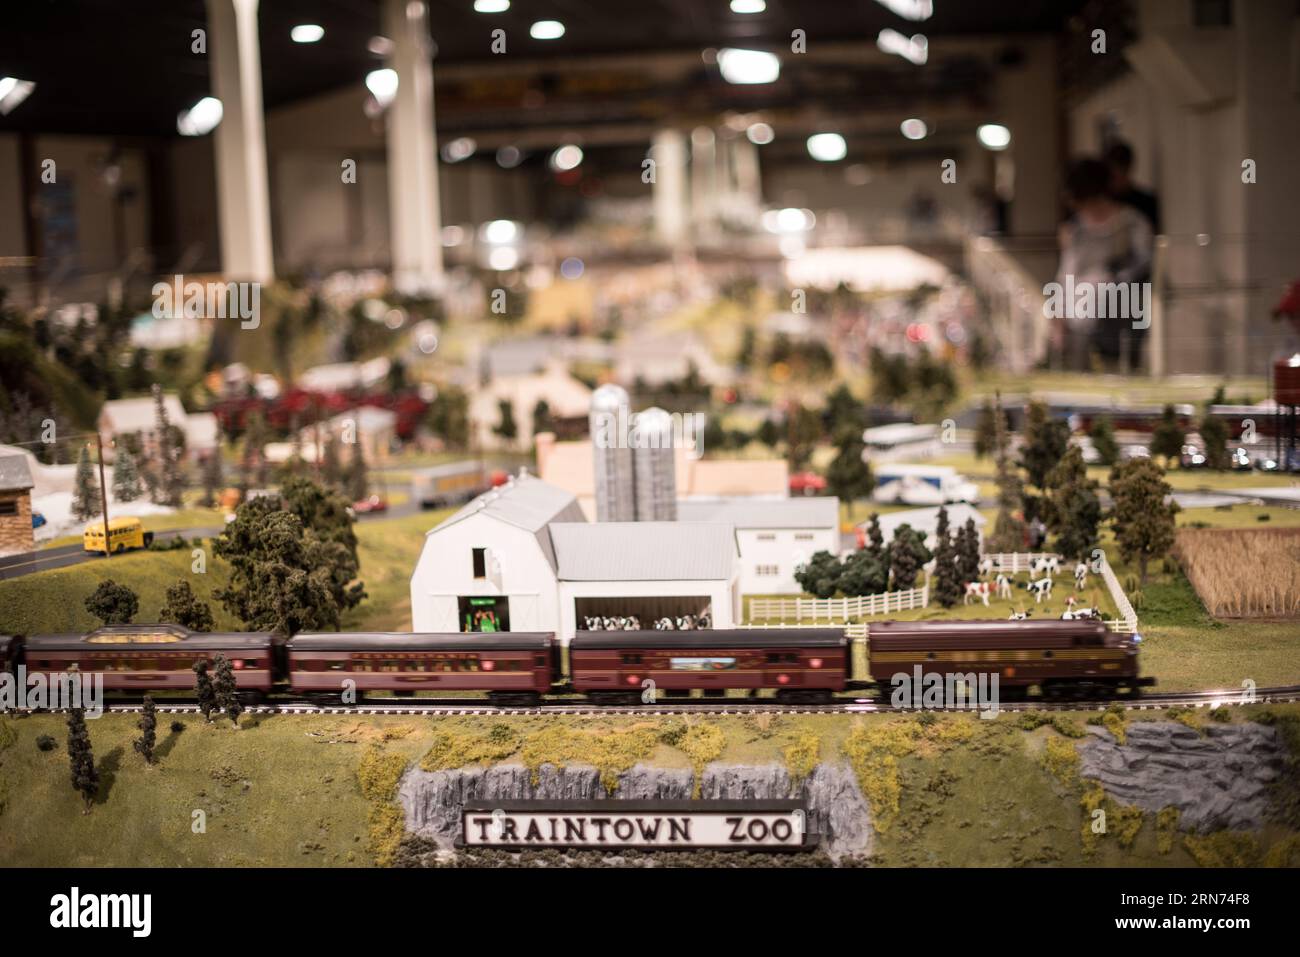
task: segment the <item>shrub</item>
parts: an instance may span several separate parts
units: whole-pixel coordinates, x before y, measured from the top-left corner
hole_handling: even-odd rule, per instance
[[[1157,849],[1160,854],[1168,854],[1172,849],[1175,838],[1177,834],[1181,812],[1176,806],[1166,806],[1157,813],[1156,820],[1157,835],[1156,839]]]
[[[820,757],[820,740],[817,735],[810,733],[803,733],[791,744],[784,749],[785,762],[793,783],[797,786],[809,776],[818,764]]]
[[[1219,831],[1207,835],[1189,834],[1184,836],[1184,845],[1199,866],[1206,867],[1251,867],[1259,865],[1261,854],[1258,839],[1251,832]]]
[[[377,746],[372,746],[366,750],[359,763],[357,771],[358,780],[362,793],[369,799],[376,801],[390,801],[395,795],[400,779],[406,768],[406,761],[401,755],[385,752]]]
[[[1208,711],[1208,715],[1210,719],[1216,722],[1223,723],[1231,722],[1232,718],[1231,709],[1224,705],[1220,705]]]
[[[1080,760],[1076,747],[1071,741],[1058,737],[1048,737],[1044,744],[1043,759],[1044,766],[1065,788],[1072,789],[1078,782],[1078,771]]]
[[[702,773],[706,765],[719,757],[725,746],[725,735],[716,724],[700,722],[690,726],[677,747],[690,758],[695,773],[694,796],[698,797],[700,793]]]
[[[170,725],[170,730],[174,733],[178,734],[183,732],[186,728],[186,725],[180,721],[173,721]]]
[[[36,741],[36,745],[41,752],[48,752],[54,750],[57,746],[57,742],[55,738],[47,734],[42,734],[37,737]]]

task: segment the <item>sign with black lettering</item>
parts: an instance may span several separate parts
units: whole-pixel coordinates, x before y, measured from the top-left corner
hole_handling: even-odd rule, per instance
[[[659,850],[702,848],[759,851],[806,850],[816,846],[816,835],[808,834],[806,805],[801,801],[739,800],[735,801],[542,801],[466,802],[463,810],[461,846],[512,849],[557,847],[608,850],[638,849]]]

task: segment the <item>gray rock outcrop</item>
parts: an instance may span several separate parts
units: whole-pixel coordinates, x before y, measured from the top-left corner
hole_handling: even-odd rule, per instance
[[[1114,800],[1155,812],[1169,805],[1180,809],[1180,827],[1186,830],[1260,829],[1269,809],[1269,786],[1278,779],[1287,756],[1276,729],[1252,723],[1206,726],[1203,736],[1188,726],[1174,722],[1132,722],[1126,726],[1126,744],[1120,745],[1110,733],[1099,727],[1089,726],[1090,737],[1080,746],[1080,773],[1083,778],[1099,781]]]

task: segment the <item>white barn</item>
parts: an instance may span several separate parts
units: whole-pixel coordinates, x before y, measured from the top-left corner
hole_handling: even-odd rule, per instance
[[[742,594],[801,594],[803,590],[794,579],[795,569],[820,550],[840,555],[839,500],[831,495],[763,500],[744,499],[680,500],[678,506],[678,522],[713,522],[734,526],[740,554],[740,590]]]
[[[637,615],[648,628],[655,617],[709,613],[714,627],[732,627],[739,613],[737,548],[733,527],[711,523],[587,523],[574,495],[525,474],[476,498],[429,532],[411,581],[412,622],[415,632],[478,631],[552,631],[566,644],[586,615]]]

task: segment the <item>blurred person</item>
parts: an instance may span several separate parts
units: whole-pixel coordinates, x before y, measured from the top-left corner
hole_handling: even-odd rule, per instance
[[[1121,140],[1114,140],[1105,151],[1104,160],[1110,172],[1110,188],[1112,196],[1119,202],[1138,210],[1147,218],[1153,234],[1161,233],[1160,208],[1159,200],[1154,192],[1141,189],[1134,184],[1131,178],[1134,156],[1132,148],[1129,144]]]
[[[1090,284],[1096,292],[1108,284],[1145,283],[1150,268],[1152,233],[1148,219],[1134,208],[1116,201],[1110,191],[1110,170],[1098,159],[1083,159],[1072,165],[1067,177],[1067,195],[1073,214],[1059,229],[1060,260],[1057,281],[1066,289],[1081,289]],[[1135,315],[1111,316],[1106,314],[1105,295],[1096,295],[1096,310],[1078,309],[1071,303],[1054,334],[1068,369],[1087,372],[1092,351],[1111,361],[1120,356],[1121,335],[1129,331]]]

